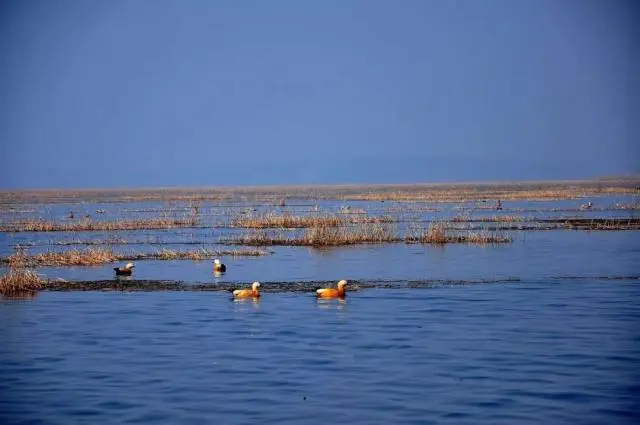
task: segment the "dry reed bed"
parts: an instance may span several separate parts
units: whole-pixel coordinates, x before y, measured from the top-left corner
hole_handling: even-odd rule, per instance
[[[194,227],[199,227],[197,218],[167,218],[135,220],[101,221],[83,220],[76,222],[56,222],[41,220],[29,220],[0,224],[0,231],[9,232],[53,232],[76,231],[115,231],[138,230],[164,229]]]
[[[89,248],[85,250],[70,250],[58,252],[47,252],[30,255],[23,250],[19,250],[7,258],[1,258],[0,262],[7,263],[11,267],[37,267],[48,266],[52,267],[65,266],[97,266],[118,261],[159,260],[192,260],[196,261],[212,259],[223,256],[259,256],[268,255],[269,252],[256,249],[243,249],[216,251],[204,249],[186,251],[163,249],[155,252],[147,253],[115,253],[107,249],[95,249]]]
[[[269,213],[263,215],[244,217],[238,217],[232,221],[232,227],[255,228],[255,229],[268,228],[299,228],[322,227],[332,227],[343,226],[348,224],[371,223],[392,223],[397,220],[390,216],[386,216],[372,217],[364,215],[348,216],[333,214],[324,214],[305,216],[298,216],[287,213],[281,214]]]
[[[105,239],[75,239],[51,241],[39,245],[54,245],[63,246],[82,245],[86,246],[107,245],[205,245],[210,242],[203,240],[198,240],[194,239],[190,240],[166,240],[152,238],[148,239],[134,240],[129,240],[121,238],[109,238]]]
[[[437,244],[460,243],[491,244],[510,243],[514,239],[500,232],[484,229],[476,232],[468,230],[461,234],[447,226],[445,222],[431,223],[427,229],[413,227],[406,236],[405,241],[409,243],[422,243]]]
[[[373,243],[396,243],[400,242],[415,243],[477,243],[481,244],[490,243],[503,243],[512,242],[511,238],[501,233],[486,231],[477,232],[467,231],[461,233],[455,229],[451,229],[444,223],[431,224],[428,229],[418,229],[415,225],[405,237],[401,237],[396,233],[395,226],[384,223],[363,223],[352,226],[346,227],[334,227],[326,225],[319,225],[310,228],[300,235],[293,235],[282,232],[272,232],[261,229],[252,231],[223,240],[222,243],[231,245],[268,246],[280,245],[289,246],[311,246],[315,247],[340,246]]]
[[[241,235],[237,235],[221,241],[221,243],[232,245],[263,246],[279,245],[292,246],[338,246],[368,243],[399,242],[391,225],[380,223],[370,223],[368,224],[361,224],[349,227],[337,227],[329,225],[321,224],[309,228],[301,235],[291,235],[281,231],[275,232],[262,229],[254,230]]]
[[[575,230],[640,230],[640,217],[628,217],[624,218],[579,218],[557,219],[544,220],[550,222],[560,222],[564,228]]]
[[[15,267],[10,267],[8,273],[0,277],[0,294],[7,295],[21,295],[21,294],[34,292],[46,288],[47,280],[37,273],[22,266],[17,266]]]
[[[39,274],[27,268],[28,265],[25,259],[24,255],[18,255],[10,266],[8,272],[4,275],[0,277],[0,294],[8,296],[18,296],[31,293],[45,288],[47,281]],[[24,251],[19,250],[17,254],[24,254]]]
[[[452,222],[512,222],[533,221],[536,219],[532,218],[526,218],[522,216],[510,215],[498,215],[481,217],[477,217],[463,216],[459,215],[452,218]]]
[[[422,190],[405,190],[351,194],[343,196],[342,200],[389,201],[411,201],[434,202],[450,202],[512,200],[530,200],[534,201],[563,200],[610,194],[632,194],[637,193],[636,189],[628,187],[609,186],[611,187],[590,187],[582,188],[574,187],[546,189],[528,188],[498,190],[466,189],[448,189],[436,190],[432,189]],[[485,207],[489,209],[494,207]]]
[[[335,185],[313,186],[271,186],[212,188],[171,188],[118,190],[108,189],[0,191],[0,205],[15,204],[36,203],[113,202],[158,201],[168,202],[233,201],[247,202],[252,201],[276,205],[281,204],[283,199],[287,202],[291,199],[359,199],[382,200],[388,199],[411,200],[435,199],[439,200],[526,199],[568,199],[584,196],[617,193],[629,194],[640,193],[640,179],[622,177],[609,179],[574,181],[535,181],[483,183],[451,183],[384,185]]]

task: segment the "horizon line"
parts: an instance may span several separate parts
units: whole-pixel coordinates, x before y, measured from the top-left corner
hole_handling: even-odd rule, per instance
[[[287,189],[295,189],[323,188],[327,189],[336,188],[368,188],[426,186],[424,187],[452,186],[459,185],[463,186],[476,185],[490,186],[495,185],[500,185],[554,184],[598,183],[607,182],[640,182],[640,175],[624,175],[620,176],[604,176],[585,179],[555,179],[519,180],[515,179],[436,182],[379,183],[327,183],[305,184],[276,184],[254,185],[224,185],[192,186],[143,186],[121,187],[81,187],[59,188],[0,188],[0,193],[21,192],[67,192],[102,191],[106,192],[117,191],[156,191],[179,190],[261,190],[289,188]]]

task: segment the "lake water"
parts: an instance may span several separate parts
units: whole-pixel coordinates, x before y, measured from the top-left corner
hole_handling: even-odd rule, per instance
[[[640,247],[638,232],[539,231],[513,233],[513,244],[494,246],[462,245],[431,246],[408,244],[367,245],[324,250],[275,246],[271,255],[257,258],[225,257],[229,272],[218,278],[211,273],[211,261],[138,261],[134,279],[175,279],[190,282],[292,282],[351,279],[363,282],[441,279],[445,282],[429,288],[366,289],[350,293],[345,301],[318,302],[310,293],[265,293],[260,301],[233,302],[225,292],[41,292],[32,300],[0,300],[0,419],[3,424],[101,424],[120,423],[251,424],[255,423],[450,424],[616,424],[637,423],[640,408]],[[33,250],[64,249],[48,243],[58,238],[99,238],[88,232],[81,235],[18,233],[0,235],[0,249],[9,253],[15,243],[34,242]],[[67,279],[112,279],[112,265],[94,268],[43,268],[39,272]],[[236,229],[208,228],[146,232],[172,241],[187,235],[199,239]],[[453,282],[517,277],[512,283],[458,284]],[[67,211],[68,206],[46,206],[55,217]],[[604,217],[612,212],[586,213]],[[124,206],[104,205],[115,210]]]

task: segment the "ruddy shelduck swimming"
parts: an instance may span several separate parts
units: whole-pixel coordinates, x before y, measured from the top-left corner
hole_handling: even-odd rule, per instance
[[[252,285],[251,289],[242,289],[234,290],[233,292],[233,296],[237,298],[246,298],[253,297],[255,298],[260,297],[260,291],[259,293],[260,283],[255,281]]]
[[[118,267],[114,268],[116,275],[131,275],[132,273],[132,269],[135,267],[133,263],[129,262],[131,263],[127,263],[124,267]]]
[[[221,263],[219,259],[215,259],[214,262],[214,272],[224,272],[226,271],[226,267],[225,265]]]
[[[337,285],[337,289],[335,288],[324,288],[316,290],[316,296],[320,298],[341,298],[345,297],[346,292],[344,287],[348,284],[346,280],[340,280]]]

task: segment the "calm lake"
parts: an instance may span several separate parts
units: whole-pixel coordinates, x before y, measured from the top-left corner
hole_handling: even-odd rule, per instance
[[[259,301],[233,301],[227,292],[40,292],[33,300],[0,300],[0,419],[3,424],[103,424],[120,423],[251,424],[260,423],[299,424],[338,423],[363,424],[634,424],[640,414],[640,246],[639,231],[510,231],[513,243],[497,245],[450,244],[443,246],[401,243],[318,249],[302,247],[267,247],[271,254],[259,257],[222,257],[228,273],[215,277],[209,261],[137,261],[133,279],[166,279],[197,283],[236,282],[244,288],[254,280],[282,285],[320,281],[395,282],[397,287],[349,292],[345,301],[317,301],[311,293],[266,292]],[[56,245],[56,241],[113,237],[154,243],[111,245],[114,251],[142,252],[169,247],[173,249],[225,248],[216,244],[224,235],[247,230],[230,228],[213,204],[200,209],[210,226],[205,228],[117,232],[0,233],[0,252],[9,256],[16,244],[30,245],[29,252],[86,247]],[[104,219],[156,216],[165,205],[159,203],[36,205],[30,211],[3,214],[3,222],[30,216],[61,220],[71,208],[79,214],[105,209]],[[581,201],[504,203],[523,216],[637,216],[637,211],[592,211],[568,213],[538,210],[575,208]],[[47,277],[74,280],[113,279],[113,263],[97,267],[38,268]],[[455,214],[460,204],[438,204],[439,211],[402,211],[402,217],[423,220]],[[386,214],[401,203],[353,203],[351,207],[366,209],[369,214]],[[410,288],[410,281],[439,280],[425,288]],[[342,203],[322,201],[320,209],[339,211]],[[626,199],[602,197],[595,205],[610,205]],[[315,204],[287,207],[294,212],[309,210]],[[508,282],[472,283],[481,280],[512,279]]]

